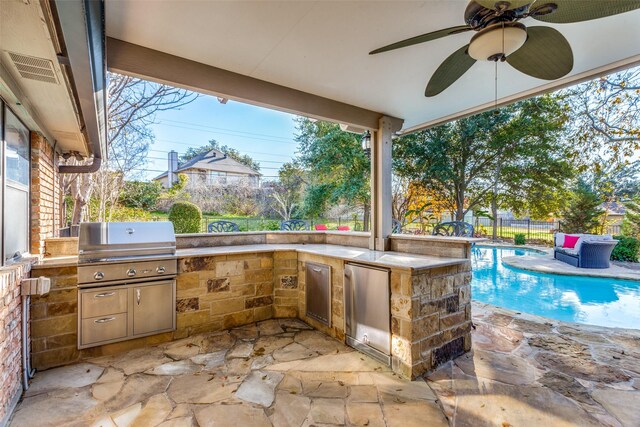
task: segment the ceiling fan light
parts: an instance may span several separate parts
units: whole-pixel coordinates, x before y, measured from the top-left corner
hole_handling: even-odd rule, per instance
[[[525,28],[522,24],[512,23],[503,27],[502,24],[496,24],[481,31],[474,36],[471,41],[468,49],[468,53],[473,59],[480,60],[493,60],[503,55],[508,56],[516,51],[523,46],[527,38],[527,33]]]

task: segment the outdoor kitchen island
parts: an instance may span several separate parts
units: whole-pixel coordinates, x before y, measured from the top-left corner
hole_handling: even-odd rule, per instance
[[[265,232],[216,235],[207,234],[177,236],[178,269],[176,299],[177,322],[175,331],[79,350],[77,346],[77,268],[68,257],[57,265],[52,259],[34,267],[33,275],[52,277],[52,288],[49,295],[33,299],[32,308],[32,358],[34,368],[44,369],[94,357],[179,339],[196,334],[228,329],[272,318],[299,318],[315,328],[345,343],[344,269],[348,263],[388,269],[390,281],[390,300],[389,309],[391,342],[390,351],[393,370],[404,377],[413,379],[470,349],[471,310],[470,269],[470,249],[474,239],[405,236],[392,236],[390,244],[392,252],[377,252],[366,249],[368,235],[363,233],[300,232]],[[306,299],[306,264],[330,267],[330,326],[307,314]]]

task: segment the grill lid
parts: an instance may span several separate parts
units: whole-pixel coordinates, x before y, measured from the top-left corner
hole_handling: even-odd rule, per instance
[[[144,257],[152,255],[175,255],[176,247],[174,228],[172,222],[129,222],[91,223],[80,223],[79,234],[79,262],[87,262],[127,257]]]

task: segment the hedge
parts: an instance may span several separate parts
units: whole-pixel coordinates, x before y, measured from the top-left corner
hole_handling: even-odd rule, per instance
[[[620,261],[639,262],[640,243],[640,239],[634,237],[620,236],[614,236],[614,239],[619,240],[619,242],[614,249],[611,256],[612,260]]]
[[[176,234],[192,233],[196,233],[200,232],[202,217],[201,209],[195,204],[188,202],[176,202],[171,207],[169,211],[168,219],[173,223]]]

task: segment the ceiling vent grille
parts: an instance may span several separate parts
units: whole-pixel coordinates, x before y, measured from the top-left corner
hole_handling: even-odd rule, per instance
[[[8,53],[20,75],[26,79],[34,80],[44,82],[57,84],[58,80],[54,70],[52,61],[47,59],[28,56],[11,52]]]

